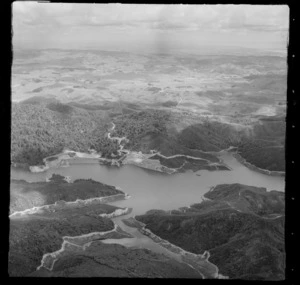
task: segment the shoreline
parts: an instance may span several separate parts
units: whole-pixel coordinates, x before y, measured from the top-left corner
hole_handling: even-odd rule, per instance
[[[159,152],[152,149],[149,154],[145,154],[140,151],[132,151],[124,149],[124,145],[121,145],[122,141],[128,142],[129,140],[125,137],[112,137],[111,134],[114,130],[116,126],[113,121],[112,123],[111,121],[112,127],[107,134],[108,139],[112,141],[117,141],[119,146],[118,153],[120,157],[116,159],[112,158],[108,159],[103,157],[94,150],[90,150],[90,153],[86,153],[73,151],[65,148],[63,152],[58,154],[47,157],[43,159],[44,165],[31,166],[29,167],[31,172],[43,172],[47,170],[52,167],[69,167],[69,160],[74,159],[86,158],[91,159],[97,159],[100,163],[118,166],[129,164],[130,165],[134,165],[142,168],[160,172],[168,174],[178,173],[185,163],[181,167],[177,168],[173,168],[167,167],[161,164],[160,160],[156,160],[150,159],[152,156],[156,155],[165,159],[171,159],[179,157],[183,157],[191,159],[198,160],[206,161],[208,164],[208,166],[214,166],[216,171],[219,167],[226,166],[219,161],[219,163],[213,163],[206,159],[183,154],[179,154],[173,155],[168,157],[163,155]],[[230,147],[228,150],[232,149]]]
[[[39,173],[47,171],[51,168],[67,167],[71,166],[69,161],[79,161],[82,159],[90,159],[98,161],[99,163],[103,165],[107,164],[111,166],[116,166],[120,167],[123,165],[134,165],[141,168],[155,171],[168,174],[179,173],[184,164],[178,168],[173,168],[167,167],[161,164],[159,160],[153,159],[149,159],[155,155],[167,159],[172,159],[178,157],[184,157],[197,160],[208,161],[207,159],[200,158],[182,154],[172,155],[174,156],[167,157],[163,155],[158,152],[152,152],[148,154],[145,154],[140,151],[139,152],[126,150],[126,154],[118,159],[111,159],[103,158],[93,154],[77,152],[69,150],[65,150],[64,153],[57,154],[57,160],[52,160],[49,164],[44,157],[45,165],[40,165],[23,167],[22,169],[27,170],[33,173]],[[212,166],[217,167],[213,171],[219,170],[218,167],[227,166],[221,162],[219,163],[209,163],[208,166]],[[19,168],[16,163],[12,163],[13,167]],[[75,155],[71,157],[68,153],[75,153]],[[209,170],[204,168],[203,170]]]
[[[9,218],[16,217],[21,217],[25,215],[29,215],[38,213],[41,211],[46,211],[44,210],[51,212],[55,211],[64,207],[77,207],[89,205],[94,204],[104,204],[126,199],[130,198],[130,195],[126,193],[122,194],[118,194],[109,196],[96,197],[84,200],[78,199],[74,200],[76,201],[71,201],[67,202],[63,200],[57,201],[53,204],[38,206],[23,210],[24,211],[16,211],[9,215]]]
[[[81,252],[86,250],[90,246],[92,242],[101,239],[101,240],[109,238],[133,238],[130,234],[123,231],[118,225],[114,224],[114,228],[111,230],[103,232],[93,232],[77,236],[66,236],[62,237],[63,242],[60,249],[51,253],[47,253],[42,256],[41,263],[37,268],[37,271],[43,268],[48,269],[46,270],[52,271],[56,261],[60,258],[68,254],[68,252]]]
[[[159,160],[149,159],[150,156],[157,155],[163,157],[167,159],[171,159],[174,157],[192,157],[185,155],[181,154],[175,155],[171,157],[166,157],[160,154],[159,152],[155,153],[144,154],[140,152],[131,151],[127,151],[126,155],[117,160],[115,159],[110,159],[99,157],[94,157],[89,153],[79,153],[83,155],[81,156],[70,157],[66,158],[65,155],[68,153],[63,153],[64,158],[52,161],[50,166],[49,164],[45,165],[29,166],[28,164],[18,163],[11,163],[12,167],[14,168],[32,172],[33,173],[39,173],[44,172],[52,168],[69,167],[70,165],[69,160],[73,160],[90,159],[98,161],[101,165],[105,165],[106,163],[111,166],[116,166],[120,167],[123,165],[133,165],[141,168],[163,173],[167,174],[171,174],[178,173],[181,168],[169,168],[160,164]],[[279,171],[271,171],[264,169],[259,168],[252,164],[248,162],[238,153],[229,148],[214,153],[218,155],[226,151],[231,154],[237,161],[249,169],[265,175],[279,177],[285,177],[285,172]],[[70,151],[66,151],[69,152],[74,153],[74,151]],[[226,164],[225,166],[231,170]],[[195,157],[194,159],[201,160]],[[217,169],[211,171],[217,171]]]
[[[244,159],[239,153],[235,152],[232,153],[232,154],[234,158],[236,158],[238,162],[245,166],[249,169],[266,175],[278,177],[285,177],[285,172],[281,171],[272,171],[265,169],[260,168],[255,166],[256,165],[251,164]]]
[[[105,214],[101,214],[98,216],[108,218],[110,219],[125,215],[130,214],[132,212],[133,208],[129,208],[127,207],[125,208],[119,208],[112,212],[113,213]]]
[[[212,163],[206,159],[183,154],[178,154],[167,157],[169,156],[162,155],[159,151],[151,150],[149,154],[145,154],[140,151],[132,151],[125,149],[121,143],[124,139],[127,143],[129,140],[125,137],[111,137],[111,132],[115,129],[116,125],[112,122],[112,127],[107,134],[107,136],[111,141],[117,140],[119,147],[118,153],[120,157],[116,159],[112,158],[106,158],[102,157],[101,153],[98,153],[90,148],[89,153],[72,151],[66,147],[61,153],[43,158],[44,165],[29,166],[27,163],[11,163],[14,167],[28,170],[33,173],[45,172],[51,168],[66,167],[70,166],[69,160],[91,159],[95,159],[101,164],[121,167],[123,165],[134,165],[141,168],[168,174],[179,173],[184,164],[178,168],[170,168],[161,164],[159,160],[151,159],[151,157],[156,155],[165,159],[170,159],[178,157],[184,157],[197,160],[203,160],[209,162],[208,166],[215,166],[215,171],[219,170],[217,166],[224,166],[230,170],[230,168],[219,159],[219,163]],[[225,152],[231,153],[234,158],[249,169],[266,175],[281,177],[285,177],[285,172],[277,171],[271,171],[259,168],[245,160],[238,152],[237,147],[231,146],[226,149],[215,152],[202,152],[205,153],[210,153],[217,156]]]
[[[193,268],[199,273],[200,273],[203,279],[209,278],[224,279],[228,279],[228,277],[221,274],[219,274],[219,270],[217,266],[213,264],[209,261],[210,254],[207,250],[202,254],[195,254],[187,251],[173,244],[168,241],[161,238],[153,233],[148,229],[145,228],[145,224],[135,219],[135,217],[132,217],[128,219],[123,219],[124,224],[130,227],[134,227],[142,234],[149,237],[152,241],[168,250],[169,251],[176,254],[180,256],[181,260]],[[202,270],[205,265],[212,268],[206,268],[209,272],[203,273],[197,269],[198,265]],[[201,264],[198,263],[205,263]]]

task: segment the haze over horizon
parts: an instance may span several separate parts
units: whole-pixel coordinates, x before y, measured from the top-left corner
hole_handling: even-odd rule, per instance
[[[10,146],[10,185],[8,275],[12,277],[50,277],[134,278],[213,279],[275,281],[286,279],[285,207],[287,84],[291,74],[287,64],[289,9],[288,5],[202,5],[90,4],[39,3],[22,1],[13,3],[13,37],[11,73]]]
[[[233,48],[238,49],[255,49],[266,52],[273,51],[286,52],[288,40],[289,10],[288,5],[189,5],[107,4],[79,4],[20,2],[13,2],[13,47],[24,49],[45,49],[49,48],[62,49],[95,49],[117,51],[166,53],[171,52],[193,52],[217,49],[229,50]]]

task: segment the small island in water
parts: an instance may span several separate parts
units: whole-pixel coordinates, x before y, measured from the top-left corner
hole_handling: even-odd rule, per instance
[[[285,280],[285,156],[287,71],[286,50],[270,44],[286,46],[289,8],[282,5],[225,7],[221,5],[151,5],[147,6],[115,4],[103,5],[67,4],[60,12],[51,3],[35,4],[17,2],[13,6],[14,29],[13,44],[11,127],[11,169],[9,218],[10,222],[8,272],[10,277],[101,277],[281,280]],[[242,23],[237,8],[249,23]],[[268,26],[258,33],[253,27]],[[42,17],[48,10],[52,17]]]

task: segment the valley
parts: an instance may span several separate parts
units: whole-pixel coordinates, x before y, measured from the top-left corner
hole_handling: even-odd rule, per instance
[[[285,164],[286,64],[284,56],[240,54],[222,55],[144,54],[107,51],[47,50],[15,50],[12,72],[10,231],[9,275],[37,277],[123,277],[273,280],[283,280],[285,264],[284,229],[285,217]]]

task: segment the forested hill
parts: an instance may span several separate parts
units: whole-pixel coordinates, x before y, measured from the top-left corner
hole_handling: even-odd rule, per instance
[[[149,132],[162,133],[166,133],[164,121],[167,119],[167,113],[154,110],[148,110],[142,111],[134,110],[132,104],[123,104],[126,106],[120,110],[116,110],[114,103],[101,106],[95,106],[84,104],[63,104],[53,99],[46,99],[36,96],[19,103],[12,103],[11,154],[12,162],[28,165],[38,165],[43,163],[43,158],[60,153],[65,147],[77,151],[86,152],[90,149],[94,149],[98,152],[102,153],[102,156],[110,158],[112,154],[117,154],[118,145],[116,141],[113,141],[107,138],[107,133],[111,126],[111,121],[115,121],[114,117],[119,116],[116,122],[118,130],[124,129],[127,137],[134,142],[139,139],[142,135]],[[130,108],[130,112],[133,112],[132,116],[125,115]],[[115,135],[124,136],[122,135],[115,131]]]
[[[192,125],[183,130],[178,136],[180,143],[188,148],[197,149],[204,151],[219,151],[230,147],[231,146],[237,147],[238,152],[246,161],[255,166],[262,169],[266,169],[272,171],[285,171],[285,128],[286,130],[285,118],[280,117],[267,118],[269,119],[262,118],[251,126],[250,132],[238,132],[232,125],[211,121],[204,122],[206,123]]]
[[[283,192],[273,191],[267,192],[265,188],[260,188],[239,184],[225,184],[217,186],[212,190],[204,195],[208,199],[200,203],[169,212],[151,210],[140,216],[136,216],[136,219],[146,224],[147,228],[160,237],[190,252],[201,254],[207,249],[210,253],[210,261],[218,266],[220,273],[232,279],[269,280],[280,280],[284,278],[285,259],[284,236],[284,219],[285,205]]]
[[[91,148],[101,153],[105,157],[111,157],[111,154],[116,154],[118,149],[117,142],[109,140],[105,134],[111,126],[111,121],[115,123],[116,127],[113,135],[121,137],[125,136],[130,140],[124,148],[147,153],[154,149],[167,156],[179,154],[198,156],[197,152],[219,151],[234,146],[245,160],[256,167],[272,171],[285,171],[285,119],[277,116],[259,118],[252,126],[243,128],[239,130],[233,125],[220,121],[205,119],[199,116],[194,119],[194,123],[188,125],[180,131],[175,131],[178,118],[189,121],[189,118],[185,117],[180,113],[175,113],[169,110],[139,109],[134,104],[124,103],[122,108],[112,102],[103,106],[82,104],[63,104],[54,99],[45,99],[36,96],[20,103],[13,103],[12,108],[12,148],[11,152],[12,162],[23,163],[29,165],[37,165],[42,163],[43,158],[59,153],[66,147],[76,151],[86,152]]]
[[[195,124],[191,124],[179,131],[173,131],[176,127],[176,117],[178,113],[169,112],[159,110],[149,113],[145,111],[119,116],[114,119],[116,126],[116,134],[120,136],[126,136],[131,140],[126,147],[133,150],[148,152],[152,149],[155,149],[167,156],[178,154],[183,154],[197,156],[195,153],[196,150],[205,152],[226,150],[231,146],[236,147],[239,154],[249,163],[259,168],[274,171],[285,171],[285,118],[276,116],[264,118],[263,116],[250,126],[238,129],[232,124],[219,121],[206,119],[200,116]],[[183,115],[181,121],[188,120]]]
[[[117,149],[117,145],[111,141],[105,136],[110,120],[102,113],[96,111],[92,112],[56,102],[46,103],[30,103],[26,102],[26,104],[12,103],[11,148],[11,156],[12,162],[23,163],[29,165],[37,165],[42,163],[43,158],[59,153],[66,147],[76,151],[87,151],[91,148],[103,153],[104,156],[109,155]]]

